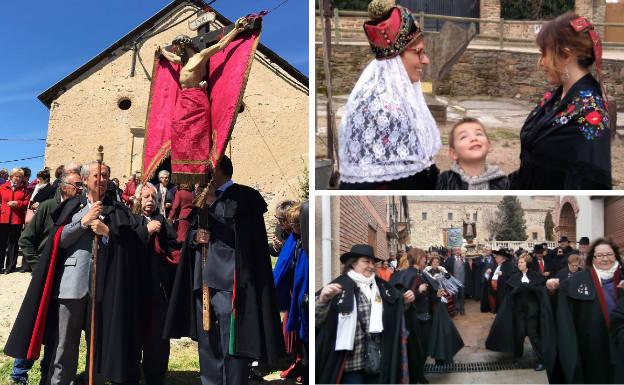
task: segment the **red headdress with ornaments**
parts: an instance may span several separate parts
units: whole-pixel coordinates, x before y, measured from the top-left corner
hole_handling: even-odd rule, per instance
[[[373,0],[369,5],[368,9],[370,20],[364,23],[364,30],[376,59],[387,59],[399,55],[414,39],[423,35],[421,28],[412,16],[408,9],[400,6],[394,6],[388,3],[387,0]]]

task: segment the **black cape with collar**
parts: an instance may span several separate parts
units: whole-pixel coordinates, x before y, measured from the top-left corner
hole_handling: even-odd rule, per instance
[[[95,372],[108,380],[119,383],[139,380],[139,351],[138,292],[137,277],[140,273],[137,257],[136,236],[133,230],[131,214],[125,206],[105,199],[103,214],[110,233],[107,245],[100,248],[97,267],[97,290]],[[56,267],[51,265],[51,255],[57,254],[56,262],[62,261],[64,252],[54,241],[56,237],[52,236],[48,241],[33,274],[32,279],[5,348],[5,354],[18,358],[38,358],[40,346],[36,348],[35,357],[27,354],[33,338],[42,330],[36,330],[35,325],[41,304],[53,311],[55,306],[41,303],[46,279],[53,281],[58,279]],[[70,222],[73,215],[86,203],[83,195],[62,202],[53,215],[54,225],[51,234],[58,234],[62,226]],[[50,333],[56,327],[57,319],[49,316],[42,320]]]
[[[573,189],[612,189],[611,170],[611,135],[608,116],[599,84],[591,74],[587,74],[573,85],[561,101],[562,87],[546,94],[543,100],[530,114],[525,122],[520,134],[521,145],[520,168],[511,175],[511,189],[550,189],[554,190]]]
[[[419,282],[429,284],[430,287],[425,295],[429,295],[429,312],[432,317],[430,336],[427,341],[427,346],[421,346],[425,353],[425,359],[427,355],[435,359],[444,361],[448,363],[452,362],[454,355],[464,346],[464,342],[450,317],[445,303],[442,303],[436,295],[436,292],[440,286],[438,282],[429,274],[425,272],[420,274],[415,268],[411,267],[396,273],[392,277],[391,282],[401,294],[408,290],[412,290],[417,276],[423,277],[425,282]],[[414,329],[418,327],[415,307],[411,306],[405,310],[405,315],[407,327],[410,332],[410,337],[417,334]],[[417,380],[420,378],[412,378],[412,373],[413,369],[410,365],[410,380]],[[414,374],[418,370],[422,370],[422,367],[414,368]],[[423,341],[418,341],[422,344]],[[424,366],[424,359],[422,362]]]
[[[614,383],[620,384],[624,383],[624,362],[621,358],[624,357],[624,295],[618,301],[615,309],[611,314],[611,338],[613,342],[613,347],[614,357],[618,357],[620,358],[615,360],[615,370]]]
[[[522,273],[518,271],[505,281],[509,291],[496,315],[485,343],[486,349],[494,351],[511,353],[515,352],[515,336],[514,313],[521,304],[519,295],[528,292],[539,306],[539,322],[540,338],[542,342],[542,350],[543,364],[548,370],[548,376],[551,382],[560,374],[557,364],[556,333],[555,319],[552,309],[549,296],[545,288],[545,279],[541,274],[528,269],[527,274],[529,284],[521,283]]]
[[[480,297],[480,312],[490,312],[490,306],[488,296],[493,294],[491,286],[491,282],[485,278],[485,273],[489,267],[492,271],[493,274],[497,266],[496,262],[493,256],[491,257],[491,261],[488,263],[485,256],[481,258],[483,258],[483,265],[481,268],[481,272],[479,277],[480,281],[481,296]]]
[[[316,383],[333,384],[340,383],[344,367],[346,351],[336,351],[335,347],[339,313],[351,313],[356,305],[354,300],[356,285],[354,281],[345,274],[338,277],[331,283],[339,283],[343,287],[343,292],[332,299],[326,320],[316,327]],[[400,339],[401,331],[401,323],[403,315],[403,300],[399,293],[387,282],[379,278],[374,277],[383,301],[383,314],[382,319],[383,325],[381,355],[381,372],[377,383],[399,383],[401,361],[400,357],[401,351]]]
[[[497,286],[497,290],[493,291],[491,283],[493,275],[496,270],[497,266],[493,267],[490,276],[485,283],[482,296],[481,309],[482,312],[487,312],[491,311],[487,297],[488,293],[496,298],[496,304],[497,308],[495,313],[499,310],[503,303],[506,296],[512,289],[506,284],[508,279],[516,272],[518,271],[517,269],[510,260],[507,260],[502,263],[501,269],[502,275],[499,276]]]
[[[285,354],[285,349],[280,320],[263,215],[267,210],[267,205],[259,192],[250,187],[233,183],[218,199],[225,201],[225,212],[232,216],[235,229],[235,291],[233,308],[235,316],[231,326],[235,338],[230,340],[230,354],[236,356],[273,363]],[[176,273],[162,338],[197,337],[195,306],[193,288],[193,255],[195,251],[190,245],[192,233],[190,230],[186,241],[183,246],[179,263]],[[189,217],[191,229],[197,229],[201,210],[196,207]]]
[[[602,310],[601,303],[592,274],[593,267],[576,274],[560,284],[558,296],[557,316],[558,334],[558,347],[560,360],[566,382],[571,383],[614,383],[615,361],[621,361],[622,357],[616,355],[612,349],[610,337],[605,317]],[[624,297],[624,290],[617,288],[617,301]],[[622,271],[616,271],[615,286],[622,275]]]

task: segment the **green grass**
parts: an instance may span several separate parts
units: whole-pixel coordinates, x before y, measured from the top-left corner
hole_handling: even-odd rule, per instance
[[[166,385],[200,385],[198,354],[196,342],[185,339],[183,340],[177,340],[172,344],[169,363],[169,371],[165,380]],[[13,359],[0,352],[0,385],[8,385],[13,363]],[[83,338],[80,347],[80,353],[78,372],[79,376],[85,376],[86,346]],[[37,361],[29,373],[29,384],[34,385],[38,384],[41,376],[39,363]],[[275,371],[268,374],[265,378],[270,381],[279,379],[279,371]],[[292,381],[278,381],[283,384],[286,385],[295,384]]]

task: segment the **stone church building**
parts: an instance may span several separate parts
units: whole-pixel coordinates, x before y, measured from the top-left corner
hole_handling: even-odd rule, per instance
[[[495,218],[498,204],[502,200],[502,196],[409,196],[409,205],[411,224],[411,246],[422,248],[427,248],[431,246],[446,246],[446,231],[452,227],[462,227],[463,220],[469,215],[471,220],[475,222],[477,233],[476,242],[483,243],[492,238],[491,232],[488,228],[488,222]],[[555,213],[557,205],[558,197],[548,196],[518,196],[524,212],[526,224],[527,241],[545,241],[544,221],[549,210],[556,225]]]
[[[105,160],[112,168],[112,176],[120,179],[122,185],[133,172],[142,169],[143,142],[155,51],[158,46],[168,46],[176,35],[196,36],[197,32],[189,29],[189,22],[198,17],[192,14],[205,5],[202,0],[175,0],[92,59],[41,94],[38,99],[50,109],[45,165],[54,169],[59,165],[72,160],[86,162],[95,159],[98,145],[103,145]],[[234,162],[234,181],[255,187],[262,192],[270,206],[274,206],[276,200],[286,197],[298,199],[308,160],[308,78],[262,43],[262,35],[252,66],[243,100],[245,108],[238,116],[230,145],[226,152]],[[216,20],[210,27],[211,31],[233,23],[216,11]],[[135,55],[136,41],[143,41]],[[167,28],[190,16],[189,20]]]

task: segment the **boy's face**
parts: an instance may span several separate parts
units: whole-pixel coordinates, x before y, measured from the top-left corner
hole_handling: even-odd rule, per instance
[[[462,124],[454,129],[454,148],[449,149],[450,156],[456,161],[472,162],[481,161],[485,159],[490,150],[490,143],[481,124],[471,122]]]

